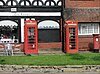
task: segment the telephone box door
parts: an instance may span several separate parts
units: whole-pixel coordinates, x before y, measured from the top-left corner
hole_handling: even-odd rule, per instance
[[[65,31],[65,37],[63,38],[65,38],[64,42],[65,40],[65,46],[64,44],[65,48],[65,53],[77,53],[78,51],[78,23],[77,22],[67,21],[66,20]]]
[[[34,20],[27,20],[26,22],[25,20],[24,33],[25,41],[24,42],[24,46],[25,54],[33,54],[36,53],[34,54],[38,53],[38,37],[37,26],[37,22]]]

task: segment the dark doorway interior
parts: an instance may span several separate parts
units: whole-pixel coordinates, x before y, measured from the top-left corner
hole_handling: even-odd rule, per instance
[[[41,29],[37,30],[39,31],[39,42],[60,42],[60,30],[58,29]]]

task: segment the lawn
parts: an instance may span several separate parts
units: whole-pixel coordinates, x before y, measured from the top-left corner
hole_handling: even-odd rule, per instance
[[[71,65],[100,65],[100,53],[81,53],[79,54],[70,54],[56,55],[39,55],[25,56],[0,56],[0,64],[17,65],[32,65],[45,66],[49,65],[50,66],[56,66]]]

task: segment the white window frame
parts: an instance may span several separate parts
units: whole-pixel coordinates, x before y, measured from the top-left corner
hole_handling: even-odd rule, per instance
[[[94,34],[99,34],[99,27],[99,23],[80,23],[78,29],[78,35],[90,35]],[[83,28],[81,27],[86,26],[86,30],[87,32],[83,34],[82,31],[83,33]],[[89,33],[89,25],[92,25],[92,32]],[[95,26],[98,26],[97,28],[97,32],[95,33],[95,29],[94,31]],[[80,30],[79,32],[79,28],[80,26]]]

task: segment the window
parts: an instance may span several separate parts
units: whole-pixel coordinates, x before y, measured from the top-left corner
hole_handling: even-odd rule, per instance
[[[79,31],[79,35],[86,35],[99,34],[99,23],[79,23],[78,31],[79,29],[78,33]]]

